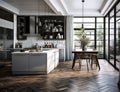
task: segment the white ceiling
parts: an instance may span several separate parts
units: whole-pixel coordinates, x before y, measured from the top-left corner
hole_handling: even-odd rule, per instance
[[[82,0],[5,0],[1,0],[0,3],[3,1],[8,4],[18,9],[20,14],[30,14],[32,11],[32,14],[37,14],[38,12],[39,10],[39,13],[44,14],[46,13],[44,12],[48,12],[45,14],[49,13],[47,14],[54,14],[61,15],[59,14],[66,15],[81,16]],[[116,1],[114,0],[85,0],[84,5],[84,13],[85,11],[84,15],[87,16],[102,16],[102,15],[101,11],[104,10],[105,12],[104,6],[105,8],[107,3],[108,5],[108,1],[110,5],[113,1]],[[35,13],[36,11],[37,13]]]
[[[84,3],[84,8],[87,9],[93,9],[98,10],[101,6],[104,0],[85,0]],[[81,4],[83,3],[81,1],[83,0],[64,0],[64,1],[66,5],[69,10],[80,9],[82,8]]]

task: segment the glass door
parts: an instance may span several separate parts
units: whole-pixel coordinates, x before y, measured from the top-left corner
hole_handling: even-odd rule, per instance
[[[116,58],[115,63],[116,61],[115,65],[116,63],[116,68],[119,69],[120,69],[119,65],[120,61],[120,6],[119,8],[120,4],[120,3],[119,3],[116,8],[116,48],[115,46],[116,50]]]

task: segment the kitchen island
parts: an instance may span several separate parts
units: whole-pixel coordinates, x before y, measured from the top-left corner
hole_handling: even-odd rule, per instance
[[[59,63],[59,49],[55,49],[55,48],[53,49],[47,49],[37,50],[39,51],[31,50],[30,52],[30,50],[22,52],[13,52],[12,55],[12,70],[13,74],[47,74],[51,72]]]

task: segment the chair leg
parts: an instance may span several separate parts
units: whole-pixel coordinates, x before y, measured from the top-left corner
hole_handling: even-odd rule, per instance
[[[86,58],[87,68],[88,72],[89,71],[88,62]]]
[[[82,63],[80,59],[79,60],[79,65],[81,71],[81,63]]]
[[[93,57],[91,57],[91,69],[93,69],[93,66],[92,68],[93,64]]]
[[[100,67],[99,62],[96,56],[96,64],[98,67],[100,71]]]
[[[93,68],[93,64],[96,64],[96,67],[98,67],[100,71],[100,66],[98,60],[97,55],[93,55],[91,58],[91,70]]]

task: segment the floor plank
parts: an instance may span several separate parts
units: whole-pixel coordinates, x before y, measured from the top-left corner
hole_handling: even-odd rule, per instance
[[[118,85],[117,87],[118,77],[118,71],[117,71],[106,62],[108,61],[100,59],[99,61],[101,69],[100,68],[100,72],[94,65],[94,69],[92,70],[87,71],[87,68],[85,63],[82,64],[82,67],[80,71],[79,66],[77,62],[75,66],[73,71],[71,68],[72,66],[72,62],[68,61],[69,62],[61,62],[57,68],[53,70],[50,74],[46,75],[12,75],[11,68],[11,62],[9,62],[5,61],[4,66],[0,67],[0,92],[119,92]]]

